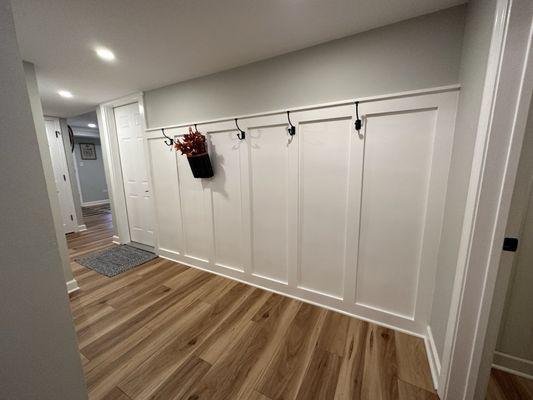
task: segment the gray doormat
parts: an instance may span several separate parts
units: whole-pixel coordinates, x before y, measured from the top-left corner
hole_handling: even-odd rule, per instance
[[[106,250],[83,257],[75,259],[76,262],[101,274],[110,277],[112,277],[140,265],[157,257],[154,253],[136,248],[128,245],[119,245]]]

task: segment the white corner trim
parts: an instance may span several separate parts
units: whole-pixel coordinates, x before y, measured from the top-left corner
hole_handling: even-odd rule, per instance
[[[66,283],[67,289],[67,293],[70,294],[75,292],[79,290],[80,289],[78,284],[76,280],[74,278]]]
[[[105,200],[92,201],[88,202],[82,202],[81,206],[84,207],[96,206],[98,205],[109,204],[111,200],[107,199],[103,199]]]
[[[87,226],[85,224],[81,224],[80,226],[79,224],[76,230],[76,232],[80,232],[85,231],[87,230]]]
[[[432,377],[434,388],[438,391],[438,384],[439,378],[441,371],[441,363],[432,332],[431,328],[428,324],[427,329],[426,336],[424,340],[428,360]]]
[[[121,244],[121,243],[120,239],[118,235],[113,235],[112,239],[112,243],[119,245]]]

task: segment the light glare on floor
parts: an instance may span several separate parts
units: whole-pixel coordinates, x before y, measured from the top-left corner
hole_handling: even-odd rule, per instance
[[[73,95],[70,91],[64,90],[59,90],[58,93],[61,97],[68,98],[72,98],[73,96]]]
[[[92,123],[90,123],[89,122],[88,127],[92,128],[96,128],[96,124]]]
[[[99,57],[107,61],[111,61],[115,60],[115,56],[113,52],[106,48],[100,47],[95,49],[96,52]]]

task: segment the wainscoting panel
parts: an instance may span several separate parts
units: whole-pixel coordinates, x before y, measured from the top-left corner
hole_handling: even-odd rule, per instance
[[[435,128],[436,110],[391,113],[368,116],[366,123],[366,136],[364,164],[359,252],[356,297],[357,303],[397,313],[411,319],[414,314],[417,293],[418,277],[423,240]]]
[[[183,242],[179,186],[176,155],[174,151],[171,152],[166,146],[161,146],[162,137],[155,137],[147,140],[152,178],[152,184],[156,228],[156,238],[159,249],[163,249],[170,252],[179,253],[183,252]]]
[[[208,180],[212,195],[214,239],[214,262],[220,266],[243,271],[243,262],[241,249],[243,242],[242,199],[240,160],[241,156],[241,147],[245,147],[247,143],[241,143],[233,131],[218,131],[206,131],[210,141],[210,155],[215,176]]]
[[[208,262],[213,258],[212,250],[213,246],[211,195],[209,187],[209,180],[199,179],[195,179],[192,174],[187,158],[179,154],[176,155],[178,162],[179,188],[180,192],[181,208],[183,219],[184,243],[184,255],[201,261]]]
[[[435,276],[436,256],[440,237],[458,91],[393,97],[359,105],[364,127],[359,133],[354,129],[355,109],[353,104],[329,105],[290,112],[291,119],[296,126],[296,136],[288,136],[286,113],[238,119],[240,127],[246,131],[246,140],[238,140],[234,120],[197,125],[200,131],[207,134],[215,176],[209,179],[193,179],[186,157],[176,154],[177,174],[167,147],[161,142],[149,139],[152,172],[156,199],[159,255],[196,267],[397,329],[425,336]],[[176,211],[167,218],[161,208],[167,208],[176,202]],[[187,127],[170,130],[176,135],[187,133]],[[150,139],[156,131],[149,131]]]
[[[340,298],[343,297],[343,276],[345,268],[346,230],[348,222],[346,218],[349,177],[350,153],[352,134],[352,118],[344,118],[299,123],[300,157],[300,221],[299,286]]]
[[[285,124],[280,125],[278,121],[278,125],[268,126],[250,127],[248,131],[249,155],[249,168],[251,202],[252,272],[257,275],[287,283],[289,266],[289,205],[289,147],[298,145],[289,141]]]

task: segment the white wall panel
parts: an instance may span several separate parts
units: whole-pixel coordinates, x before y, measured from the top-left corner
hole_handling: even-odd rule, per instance
[[[285,282],[288,280],[288,245],[289,241],[288,232],[288,203],[289,155],[289,145],[286,125],[276,125],[278,126],[254,127],[249,129],[250,186],[251,194],[252,255],[252,270],[255,274]]]
[[[299,286],[311,289],[330,295],[341,297],[343,293],[343,276],[345,264],[348,183],[350,159],[350,146],[352,131],[350,118],[308,122],[299,124],[300,142],[300,266]]]
[[[158,248],[177,253],[182,252],[183,241],[181,229],[181,219],[180,206],[179,185],[176,154],[163,145],[161,136],[153,139],[148,139],[148,145],[151,167],[154,196],[154,203],[157,231],[157,236]]]
[[[400,314],[409,317],[413,316],[415,307],[426,212],[426,207],[433,150],[436,110],[425,111],[394,113],[372,116],[367,119],[362,199],[360,236],[356,299],[358,303]]]
[[[182,216],[183,220],[184,250],[184,255],[198,259],[206,262],[210,260],[211,256],[211,249],[212,237],[210,203],[208,181],[194,178],[187,160],[185,156],[178,154],[177,157]]]
[[[246,140],[237,139],[234,120],[198,125],[198,129],[208,135],[215,177],[208,179],[193,179],[186,157],[176,154],[177,172],[167,147],[155,140],[150,143],[152,177],[156,200],[159,253],[180,262],[355,315],[389,326],[425,335],[434,286],[437,251],[440,237],[453,131],[457,91],[389,98],[360,104],[360,113],[363,118],[363,130],[359,133],[354,130],[354,104],[331,105],[291,112],[291,118],[296,126],[296,135],[291,140],[286,132],[287,122],[285,114],[240,119],[239,124],[246,132]],[[171,131],[179,135],[186,133],[187,128],[176,128]]]
[[[215,176],[208,180],[212,195],[214,242],[214,263],[220,266],[243,270],[243,254],[242,250],[243,242],[242,200],[241,179],[241,148],[247,145],[241,142],[233,131],[226,132],[208,131],[210,144],[210,155]]]

